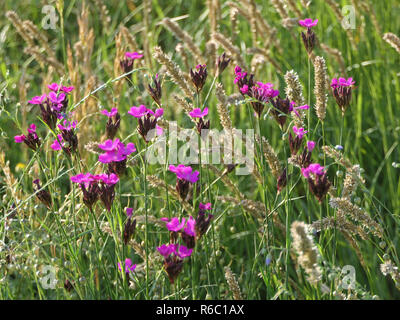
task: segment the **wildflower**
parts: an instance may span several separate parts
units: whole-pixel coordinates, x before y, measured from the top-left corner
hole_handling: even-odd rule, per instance
[[[169,278],[171,284],[174,282],[181,271],[183,267],[183,259],[190,256],[193,250],[186,247],[182,245],[172,244],[167,245],[163,244],[163,245],[157,248],[158,252],[164,257],[164,268]]]
[[[115,185],[119,180],[118,176],[116,174],[112,173],[108,175],[106,174],[101,174],[99,178],[100,182],[100,199],[103,203],[105,207],[109,212],[111,211],[111,207],[115,196]]]
[[[194,72],[191,68],[190,70],[190,74],[192,82],[196,89],[198,95],[202,89],[206,81],[207,77],[207,68],[205,64],[203,65],[200,64],[196,66],[196,70]]]
[[[317,18],[314,22],[313,20],[308,18],[308,19],[298,21],[300,25],[307,28],[307,32],[305,33],[301,32],[301,34],[303,41],[304,45],[309,56],[310,56],[312,52],[316,42],[316,37],[315,33],[311,30],[312,27],[317,25],[318,21],[318,19]]]
[[[124,227],[123,238],[124,244],[127,245],[129,241],[134,235],[136,228],[136,219],[132,219],[133,208],[127,208],[126,211],[128,218],[126,222]]]
[[[205,121],[203,118],[204,117],[208,114],[208,109],[206,106],[202,112],[200,108],[194,108],[189,114],[192,118],[196,118],[196,126],[197,130],[200,135],[202,134],[202,130],[208,130],[210,127],[210,120]]]
[[[172,232],[178,232],[184,227],[185,223],[185,218],[182,219],[182,222],[179,222],[179,218],[175,217],[174,216],[166,225],[167,229]]]
[[[121,69],[122,69],[124,73],[128,73],[132,71],[133,69],[134,61],[143,57],[143,55],[139,54],[136,52],[126,52],[125,54],[125,58],[122,60],[120,62]],[[132,74],[130,74],[126,76],[126,79],[131,80],[132,78]]]
[[[289,133],[289,145],[291,152],[292,155],[296,155],[301,147],[303,136],[308,132],[303,129],[305,128],[298,128],[295,126],[293,126],[293,131],[295,134],[295,135],[294,139],[291,133]]]
[[[178,165],[179,166],[170,165],[169,168],[170,171],[176,173],[177,177],[176,189],[180,196],[182,200],[185,200],[189,192],[190,184],[190,183],[193,184],[198,181],[199,177],[199,171],[192,171],[192,167],[188,166],[187,167],[182,164]]]
[[[58,107],[54,108],[53,107],[53,103],[48,99],[46,94],[43,94],[45,95],[33,97],[32,99],[28,101],[28,103],[36,105],[40,105],[39,106],[41,110],[41,116],[43,121],[53,130],[55,129],[60,109]]]
[[[287,181],[287,168],[284,168],[280,176],[278,177],[277,182],[277,190],[279,194],[282,190],[282,189],[286,187]]]
[[[315,164],[311,164],[306,168],[302,168],[301,171],[304,177],[307,178],[311,192],[314,194],[320,203],[329,190],[331,184],[327,176],[327,172],[324,171],[324,167],[317,163],[313,163]]]
[[[60,93],[58,94],[52,91],[48,94],[48,98],[49,100],[52,104],[52,108],[60,112],[63,111],[65,111],[67,107],[66,99],[66,95],[64,93]]]
[[[212,214],[208,214],[206,218],[206,211],[210,211],[211,209],[211,203],[208,203],[204,204],[200,203],[199,206],[199,211],[194,225],[197,237],[197,239],[200,239],[207,231],[210,223],[213,217],[213,215]]]
[[[118,112],[118,109],[116,108],[112,108],[111,111],[108,111],[105,109],[100,112],[104,115],[105,115],[110,118],[114,117]]]
[[[136,268],[136,264],[132,264],[132,263],[131,259],[127,258],[124,263],[124,270],[127,275],[129,275],[130,272],[134,272],[134,271]],[[118,262],[118,268],[121,272],[122,270],[122,262]]]
[[[225,52],[217,58],[216,64],[216,68],[217,76],[221,75],[222,73],[226,68],[231,60],[231,59],[226,57],[226,53]]]
[[[170,245],[163,244],[162,246],[158,247],[157,248],[158,252],[165,258],[168,258],[171,254],[176,252],[177,246],[176,244],[168,244]]]
[[[283,99],[278,96],[274,99],[271,99],[271,104],[275,107],[271,109],[271,113],[275,119],[282,129],[286,122],[287,115],[293,110],[293,105],[289,100],[288,98],[284,99]]]
[[[40,181],[41,180],[37,179],[33,181],[33,184],[36,185],[36,197],[49,209],[51,208],[52,204],[52,199],[50,193],[46,190],[42,189],[41,184],[40,186]]]
[[[315,147],[315,142],[310,140],[310,141],[307,142],[307,148],[310,153]]]
[[[148,109],[143,105],[141,105],[138,107],[133,106],[127,113],[137,118],[138,118],[138,125],[137,129],[139,133],[144,139],[147,144],[154,136],[154,130],[156,127],[157,119],[163,115],[164,111],[161,107],[154,112],[152,110]]]
[[[83,193],[83,201],[87,207],[91,210],[96,201],[100,198],[107,210],[110,211],[115,195],[115,190],[114,192],[115,185],[119,180],[118,176],[112,173],[108,175],[108,174],[93,175],[89,173],[85,174],[81,173],[71,177],[70,180],[75,183],[79,183]]]
[[[61,136],[63,143],[64,144],[60,145],[55,142],[53,143],[57,148],[61,147],[66,153],[70,155],[73,152],[77,151],[78,145],[78,140],[77,136],[75,132],[76,126],[76,121],[70,122],[66,120],[64,120],[63,125],[59,124],[58,128],[61,132]],[[65,144],[68,143],[68,145]],[[55,150],[54,147],[53,150]]]
[[[80,174],[73,176],[71,176],[70,180],[75,183],[79,184],[83,194],[83,201],[86,206],[91,210],[92,210],[93,206],[97,201],[99,197],[100,191],[99,185],[98,183],[98,179],[94,176],[89,173],[84,174],[80,172]]]
[[[297,117],[301,118],[301,116],[299,112],[297,111],[300,110],[307,110],[311,107],[307,105],[303,105],[301,106],[295,107],[295,103],[293,102],[291,102],[291,110],[288,111],[293,111]]]
[[[102,110],[101,113],[109,118],[106,125],[106,135],[108,139],[114,139],[115,135],[119,128],[120,124],[120,116],[117,108],[112,108],[110,112],[106,110]]]
[[[352,94],[352,90],[354,86],[355,82],[352,78],[348,78],[347,80],[344,78],[338,78],[340,79],[333,78],[331,84],[332,92],[337,104],[341,110],[343,116],[345,112],[350,103],[351,98]]]
[[[183,232],[181,233],[181,237],[185,244],[186,244],[187,248],[191,249],[195,247],[196,231],[196,221],[191,215],[190,217],[187,221],[186,227],[185,227]]]
[[[190,112],[189,115],[194,118],[201,118],[207,115],[208,113],[208,109],[206,106],[202,112],[200,108],[198,108],[192,109],[194,110]]]
[[[127,159],[127,156],[136,151],[136,147],[133,143],[129,143],[125,146],[118,138],[114,140],[109,139],[102,143],[97,146],[102,150],[107,152],[99,155],[98,160],[103,163],[107,163],[110,172],[121,175],[125,172]]]
[[[16,143],[24,143],[31,149],[35,151],[36,151],[39,146],[40,148],[41,143],[40,140],[37,135],[36,130],[36,126],[35,124],[31,124],[28,129],[28,134],[27,136],[23,135],[15,136],[14,139]]]
[[[131,59],[133,60],[142,58],[143,56],[143,54],[140,54],[136,52],[126,52],[125,55],[126,58]]]
[[[162,94],[161,83],[159,79],[158,78],[158,74],[155,74],[157,75],[153,78],[153,82],[154,86],[152,87],[149,83],[147,88],[149,93],[152,98],[156,103],[159,106],[161,106],[161,100]]]
[[[211,203],[205,203],[207,204],[200,203],[199,205],[199,209],[202,211],[209,210],[211,210]]]
[[[301,20],[299,21],[299,25],[304,26],[302,27],[310,28],[316,26],[318,22],[318,19],[317,19],[313,21],[313,20],[309,18],[305,18],[307,19]]]

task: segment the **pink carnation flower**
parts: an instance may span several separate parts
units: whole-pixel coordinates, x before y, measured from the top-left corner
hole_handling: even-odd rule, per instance
[[[105,115],[110,118],[114,116],[118,113],[118,109],[116,108],[112,108],[110,112],[105,109],[100,112],[104,115]]]
[[[200,108],[194,108],[189,114],[191,117],[196,118],[201,118],[207,115],[208,113],[208,107],[205,107],[203,111],[202,112]]]
[[[125,57],[133,60],[142,58],[143,56],[143,54],[140,54],[136,52],[126,52],[125,55]]]
[[[309,18],[305,18],[307,19],[301,20],[299,21],[299,25],[303,26],[304,27],[310,28],[316,26],[318,22],[318,19],[317,19],[313,21],[313,20]]]

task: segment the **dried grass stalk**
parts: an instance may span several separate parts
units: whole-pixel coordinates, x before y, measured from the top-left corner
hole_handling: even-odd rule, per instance
[[[309,226],[303,222],[298,221],[294,221],[291,226],[291,234],[293,238],[292,245],[298,255],[297,261],[305,271],[307,275],[307,279],[310,283],[315,285],[322,277],[322,273],[321,269],[318,265],[319,253],[317,248],[314,244],[313,240],[310,234]]]
[[[153,56],[160,64],[166,67],[167,73],[172,79],[182,90],[189,99],[193,99],[194,93],[191,88],[182,71],[178,65],[174,62],[164,53],[160,47],[155,47]]]
[[[324,121],[326,114],[327,97],[326,90],[327,92],[326,81],[326,69],[325,58],[317,56],[314,61],[315,75],[315,82],[314,93],[316,97],[316,101],[315,108],[317,116],[320,121]]]
[[[235,276],[232,272],[229,266],[227,266],[224,268],[225,272],[225,278],[228,284],[229,288],[232,293],[234,300],[243,300],[240,288]]]
[[[198,46],[196,46],[193,39],[187,32],[180,28],[180,26],[169,18],[164,18],[162,21],[166,28],[168,28],[178,39],[184,43],[187,48],[192,54],[198,62],[203,64],[205,62],[201,51]]]

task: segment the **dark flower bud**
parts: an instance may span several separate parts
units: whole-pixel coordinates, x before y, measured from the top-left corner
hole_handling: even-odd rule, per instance
[[[207,77],[207,69],[206,65],[200,65],[200,64],[196,66],[196,70],[194,72],[191,68],[190,73],[190,75],[193,83],[198,93],[201,91],[206,81]]]
[[[36,196],[49,210],[51,207],[52,203],[52,199],[50,193],[46,190],[42,189],[40,185],[40,181],[41,180],[37,179],[32,182],[36,185]]]
[[[157,104],[159,106],[161,106],[161,99],[162,95],[161,82],[158,78],[158,74],[156,74],[156,75],[153,79],[153,85],[152,87],[149,83],[147,89],[149,93],[152,98]]]
[[[220,56],[218,57],[216,63],[217,75],[221,75],[224,70],[226,69],[229,64],[229,62],[232,60],[229,58],[227,58],[225,52]]]
[[[114,117],[110,117],[107,122],[106,127],[106,132],[107,138],[113,140],[120,126],[120,116],[118,112]]]
[[[136,219],[134,219],[132,220],[130,216],[126,221],[123,234],[123,240],[125,245],[127,245],[129,241],[134,235],[136,228]]]
[[[306,33],[302,32],[301,34],[304,45],[307,52],[309,56],[310,56],[315,46],[316,42],[316,37],[315,33],[310,29],[312,28],[307,28],[307,32]]]

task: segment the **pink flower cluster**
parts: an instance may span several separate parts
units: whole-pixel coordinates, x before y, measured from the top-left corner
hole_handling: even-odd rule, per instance
[[[102,174],[94,175],[90,173],[81,173],[74,176],[71,176],[70,179],[72,182],[77,183],[83,185],[87,188],[91,183],[94,183],[101,182],[107,185],[115,185],[119,180],[118,176],[117,175],[112,173],[110,174]]]
[[[181,259],[188,257],[192,254],[193,249],[189,249],[185,246],[177,244],[163,244],[162,246],[158,247],[157,248],[158,252],[166,259],[172,254],[173,254]]]
[[[346,80],[345,78],[333,78],[331,82],[331,86],[333,89],[341,87],[352,87],[355,83],[355,81],[353,81],[353,77],[352,79],[351,77]]]
[[[125,146],[117,137],[114,141],[110,140],[111,139],[107,140],[103,143],[98,145],[100,149],[107,152],[100,154],[98,160],[103,163],[119,162],[125,160],[127,156],[136,151],[135,145],[133,143],[129,143]]]
[[[38,137],[36,133],[36,126],[35,124],[31,124],[28,129],[27,128],[28,133],[33,135],[33,137],[37,139]],[[25,141],[26,137],[27,136],[23,135],[24,134],[18,136],[18,135],[14,137],[15,142],[18,143],[23,143]]]
[[[161,218],[161,220],[167,222],[166,227],[169,231],[174,232],[178,232],[182,230],[183,228],[183,232],[190,236],[195,237],[196,233],[195,229],[196,223],[195,219],[191,216],[190,215],[189,219],[182,218],[182,221],[180,222],[178,217],[173,217],[171,220],[167,218]],[[185,225],[186,222],[186,227]]]
[[[317,163],[312,163],[314,164],[310,164],[307,168],[302,168],[301,170],[302,174],[305,178],[309,178],[311,174],[315,175],[316,176],[321,176],[325,174],[324,167]]]
[[[137,118],[140,118],[144,116],[149,114],[154,116],[156,119],[162,116],[164,112],[163,108],[156,109],[156,111],[154,112],[150,109],[148,109],[145,105],[141,105],[138,107],[134,106],[133,105],[127,113]]]

